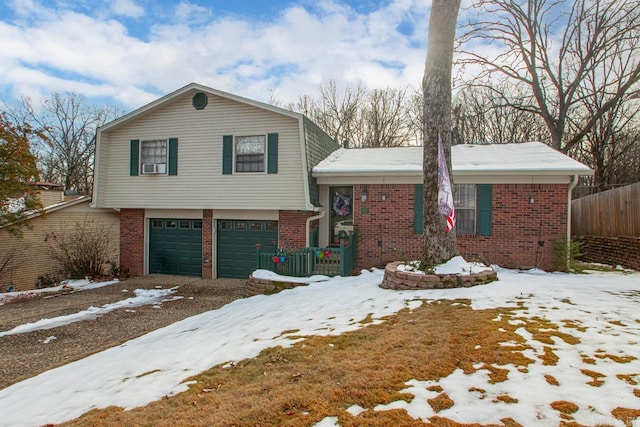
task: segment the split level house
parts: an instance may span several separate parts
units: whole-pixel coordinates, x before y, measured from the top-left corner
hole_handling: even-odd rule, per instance
[[[357,269],[382,265],[401,256],[416,257],[420,253],[422,237],[421,147],[344,149],[302,114],[192,83],[98,129],[97,138],[93,206],[120,210],[120,268],[134,275],[161,273],[200,276],[206,278],[247,278],[256,265],[256,250],[295,249],[316,245],[328,247],[338,244],[357,229]],[[453,146],[453,179],[456,185],[459,248],[463,256],[509,267],[534,266],[551,269],[556,257],[551,242],[567,236],[570,194],[578,176],[592,173],[588,168],[540,143]]]

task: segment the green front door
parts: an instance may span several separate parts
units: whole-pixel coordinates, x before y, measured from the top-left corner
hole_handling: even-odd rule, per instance
[[[217,220],[217,276],[223,278],[248,278],[256,268],[256,245],[260,243],[262,251],[273,251],[277,248],[278,232],[278,225],[277,221],[229,220]]]
[[[173,274],[177,275],[196,276],[202,276],[202,219],[150,219],[149,246],[149,273]]]

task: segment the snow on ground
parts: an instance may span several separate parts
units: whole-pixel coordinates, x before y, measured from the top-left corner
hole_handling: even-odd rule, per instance
[[[610,412],[617,407],[640,408],[640,398],[633,394],[640,379],[639,343],[640,339],[640,274],[617,272],[572,275],[537,271],[523,272],[499,269],[499,281],[471,288],[442,290],[394,291],[380,289],[383,271],[363,272],[357,277],[335,278],[267,296],[263,295],[235,301],[219,309],[189,318],[102,352],[41,374],[0,391],[0,426],[39,425],[72,419],[91,409],[115,405],[130,409],[187,389],[184,379],[217,365],[254,357],[263,349],[279,345],[289,346],[298,340],[287,336],[338,334],[363,327],[361,321],[370,314],[376,323],[405,307],[416,308],[425,300],[468,298],[474,309],[524,306],[525,310],[516,312],[515,324],[535,316],[548,319],[559,326],[559,330],[580,339],[575,346],[556,338],[553,346],[559,358],[557,365],[544,365],[537,356],[544,351],[541,343],[534,340],[523,327],[518,330],[532,348],[524,353],[534,361],[524,373],[508,365],[500,367],[510,371],[508,381],[491,384],[484,369],[468,376],[459,371],[436,382],[426,382],[419,377],[407,383],[407,392],[417,397],[412,401],[362,409],[384,410],[390,408],[405,408],[412,417],[425,419],[434,414],[426,399],[434,396],[428,387],[438,383],[455,402],[454,406],[437,414],[460,422],[499,423],[502,418],[510,418],[523,425],[557,425],[561,423],[560,413],[550,407],[551,402],[562,399],[574,402],[580,409],[573,415],[576,422],[587,425],[602,423],[623,426]],[[597,388],[587,384],[592,378],[582,373],[583,369],[602,373],[604,384]],[[517,399],[517,403],[494,402],[495,397],[506,394]],[[554,376],[562,386],[553,386],[544,379],[546,374]],[[337,425],[337,417],[327,417],[320,425]],[[568,328],[564,321],[573,319],[582,329]],[[627,363],[615,362],[615,357],[632,356]],[[583,356],[594,360],[588,364]]]
[[[81,280],[71,280],[63,282],[58,286],[39,289],[34,290],[0,293],[0,307],[14,299],[18,298],[27,297],[31,295],[44,294],[56,292],[60,292],[65,290],[74,291],[80,291],[98,288],[111,285],[120,282],[117,279],[109,281],[99,282],[93,282],[87,279]]]
[[[3,336],[49,329],[84,320],[94,319],[97,317],[118,309],[129,309],[145,305],[160,303],[166,301],[184,298],[182,297],[174,297],[170,299],[164,298],[175,293],[178,287],[167,289],[136,289],[134,292],[136,296],[98,307],[90,307],[79,312],[52,318],[46,318],[35,322],[20,325],[8,331],[0,332],[0,338]]]

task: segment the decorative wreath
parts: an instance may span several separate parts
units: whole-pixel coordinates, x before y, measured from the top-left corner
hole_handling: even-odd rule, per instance
[[[339,194],[337,192],[333,199],[332,209],[335,215],[340,216],[348,216],[351,212],[351,200],[348,196],[344,194]]]

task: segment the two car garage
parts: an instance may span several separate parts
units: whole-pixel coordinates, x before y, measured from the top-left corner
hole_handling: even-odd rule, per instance
[[[203,244],[203,219],[150,218],[149,223],[149,273],[171,274],[193,276],[202,276]],[[261,245],[263,251],[271,251],[277,249],[278,233],[278,222],[258,220],[220,220],[216,221],[215,243],[216,247],[215,253],[218,278],[239,278],[246,279],[256,267],[256,244]]]

